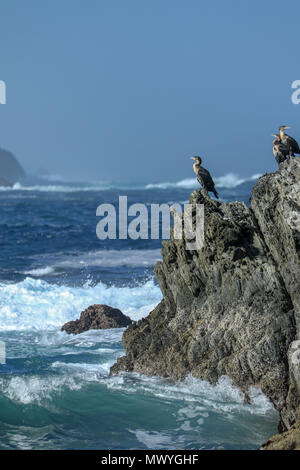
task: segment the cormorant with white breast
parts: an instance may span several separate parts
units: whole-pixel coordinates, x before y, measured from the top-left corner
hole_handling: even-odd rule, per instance
[[[283,143],[282,142],[279,134],[273,134],[271,135],[276,138],[273,141],[273,153],[278,165],[289,158],[290,156],[290,147]]]
[[[295,156],[295,154],[300,154],[300,149],[298,144],[296,140],[290,136],[286,134],[285,134],[284,130],[287,129],[291,128],[287,126],[280,126],[279,130],[280,132],[280,138],[281,142],[289,147],[289,155],[291,156]]]
[[[215,188],[215,185],[211,176],[208,170],[207,170],[201,166],[202,161],[201,157],[197,156],[195,156],[190,158],[196,161],[193,165],[193,169],[196,175],[197,175],[197,179],[204,189],[208,192],[208,191],[213,192],[216,198],[219,198],[218,194]]]

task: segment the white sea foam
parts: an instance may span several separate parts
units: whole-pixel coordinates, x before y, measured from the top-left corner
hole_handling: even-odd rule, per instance
[[[155,431],[140,430],[142,429],[133,430],[129,429],[129,433],[130,432],[135,435],[136,439],[141,443],[147,448],[152,450],[157,449],[169,449],[180,448],[184,443],[184,436],[174,436],[172,432],[168,433],[164,433]]]
[[[124,373],[117,376],[109,376],[110,367],[123,352],[120,348],[120,342],[123,330],[118,329],[90,331],[75,336],[56,331],[40,332],[25,332],[19,333],[22,337],[22,342],[26,345],[31,337],[36,337],[36,343],[31,348],[31,354],[45,354],[49,361],[52,356],[53,362],[45,374],[34,374],[16,377],[6,376],[0,377],[0,392],[12,400],[26,404],[35,403],[44,406],[55,401],[57,395],[63,395],[67,390],[82,393],[89,393],[89,387],[101,387],[123,395],[131,394],[139,396],[149,397],[167,404],[173,404],[177,409],[175,417],[177,423],[176,428],[179,434],[196,428],[201,432],[201,426],[211,419],[215,420],[214,415],[220,415],[227,420],[246,420],[248,415],[260,416],[270,421],[275,420],[277,415],[272,404],[257,388],[251,387],[249,395],[251,400],[251,404],[245,403],[243,393],[225,376],[221,377],[215,386],[190,376],[183,381],[174,383],[166,379],[157,377],[150,377],[135,373]],[[140,442],[147,446],[163,444],[162,435],[149,433],[147,429],[133,428],[129,431],[134,433]],[[97,359],[89,362],[87,352],[98,355]]]
[[[113,189],[109,183],[89,184],[84,184],[80,185],[72,184],[60,184],[38,185],[25,185],[18,182],[11,187],[0,187],[0,191],[22,191],[45,192],[64,192],[68,193],[71,192],[101,191],[111,189]]]
[[[231,380],[226,376],[222,376],[215,386],[190,376],[182,382],[172,383],[163,378],[145,376],[133,373],[128,373],[116,376],[109,376],[109,369],[116,359],[116,355],[112,360],[101,364],[79,363],[56,361],[52,364],[52,369],[55,375],[50,374],[43,376],[34,375],[22,377],[22,376],[0,379],[0,392],[12,400],[27,404],[36,402],[40,404],[63,392],[64,388],[75,391],[82,390],[91,383],[97,384],[122,393],[151,396],[163,401],[181,404],[176,416],[176,420],[180,429],[189,425],[192,419],[201,424],[210,417],[211,413],[221,414],[229,418],[236,414],[248,414],[273,417],[276,413],[272,404],[259,389],[250,388],[250,394],[251,404],[245,404],[243,394],[238,388],[233,386]]]
[[[53,369],[58,369],[62,368],[64,371],[68,370],[71,374],[73,370],[75,373],[84,374],[84,379],[89,381],[93,380],[98,380],[98,375],[102,375],[107,376],[113,363],[112,360],[102,364],[73,363],[72,361],[68,363],[64,362],[57,361],[52,364]]]
[[[257,388],[251,387],[248,393],[252,404],[245,404],[244,395],[239,388],[233,386],[232,381],[226,376],[222,376],[215,386],[210,384],[206,381],[189,376],[184,381],[173,384],[164,379],[160,379],[156,377],[148,377],[138,374],[120,374],[122,375],[109,377],[106,381],[106,385],[111,388],[128,392],[136,392],[137,388],[142,393],[154,395],[158,398],[165,400],[182,400],[186,404],[181,410],[181,414],[187,413],[189,414],[193,413],[200,418],[207,418],[207,410],[229,414],[235,412],[246,411],[251,414],[263,415],[274,411],[274,407],[265,395]]]
[[[230,173],[224,176],[214,178],[215,184],[217,187],[230,188],[234,188],[245,182],[249,182],[257,180],[261,175],[262,174],[255,174],[253,175],[249,178],[241,178],[237,175],[233,173]]]
[[[253,175],[250,177],[242,178],[237,175],[233,173],[229,173],[225,175],[220,177],[213,177],[216,187],[225,188],[234,188],[247,181],[254,181],[262,175],[258,174]],[[174,182],[166,182],[162,183],[150,184],[146,185],[146,189],[172,189],[181,188],[190,189],[197,188],[199,185],[196,178],[189,178]]]
[[[134,288],[109,286],[100,283],[93,287],[89,285],[77,288],[73,287],[60,286],[31,278],[26,278],[23,282],[12,284],[0,283],[0,330],[27,330],[31,329],[44,330],[61,327],[66,322],[77,318],[82,310],[95,303],[103,303],[118,308],[135,320],[149,314],[161,299],[160,289],[155,285],[153,279],[142,285]]]
[[[38,268],[26,271],[24,271],[24,274],[29,275],[36,277],[40,277],[52,274],[54,272],[54,268],[52,267],[47,266],[43,268]]]
[[[171,189],[182,188],[191,189],[198,186],[199,184],[196,178],[188,178],[175,182],[169,182],[155,183],[146,185],[145,189]]]
[[[149,190],[154,189],[190,189],[197,188],[199,184],[196,178],[187,178],[174,182],[170,182],[152,183],[144,185],[133,185],[118,183],[107,182],[91,183],[81,183],[55,184],[47,184],[43,185],[39,184],[35,185],[28,185],[17,182],[11,187],[0,187],[0,191],[26,191],[49,192],[66,192],[91,191],[120,190],[141,190],[145,189]],[[213,177],[217,187],[233,188],[247,181],[253,181],[257,179],[262,175],[258,174],[255,174],[249,177],[242,178],[233,173],[229,173],[219,177]]]
[[[0,392],[14,401],[20,402],[24,404],[36,403],[41,404],[42,401],[51,399],[53,393],[61,393],[66,387],[72,390],[80,390],[82,384],[77,381],[76,378],[65,375],[63,377],[59,376],[49,376],[43,377],[34,375],[28,377],[16,376],[9,379],[0,379]]]

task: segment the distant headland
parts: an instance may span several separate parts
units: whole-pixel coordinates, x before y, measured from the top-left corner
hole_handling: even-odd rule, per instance
[[[6,150],[0,148],[0,186],[11,186],[25,176],[25,172],[23,168],[12,153]]]

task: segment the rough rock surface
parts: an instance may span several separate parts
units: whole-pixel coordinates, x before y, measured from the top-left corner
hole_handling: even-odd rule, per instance
[[[300,403],[300,314],[300,159],[294,158],[281,164],[278,172],[261,176],[253,191],[249,208],[242,202],[222,203],[209,199],[205,193],[195,191],[191,194],[190,203],[204,203],[205,217],[205,246],[199,251],[186,251],[186,240],[175,240],[172,236],[170,241],[163,242],[163,261],[156,264],[155,271],[164,299],[148,316],[126,330],[122,338],[126,353],[111,369],[112,375],[124,370],[181,379],[189,374],[215,383],[221,375],[227,374],[244,392],[251,385],[259,387],[272,401],[281,414],[280,430],[285,430],[292,426],[296,419],[296,410]]]
[[[261,450],[300,450],[300,419],[298,418],[294,425],[291,426],[289,430],[271,437],[267,442],[262,445]]]
[[[126,327],[133,324],[132,320],[127,316],[122,313],[119,309],[113,308],[109,306],[100,304],[96,304],[89,307],[81,313],[80,318],[74,321],[70,321],[62,326],[61,331],[65,331],[70,334],[78,334],[88,330],[97,329],[105,329]]]

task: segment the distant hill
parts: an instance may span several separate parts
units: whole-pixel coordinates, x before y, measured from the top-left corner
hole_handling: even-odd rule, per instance
[[[24,170],[15,157],[11,152],[5,150],[0,148],[0,186],[8,186],[12,185],[18,181],[26,175]]]

